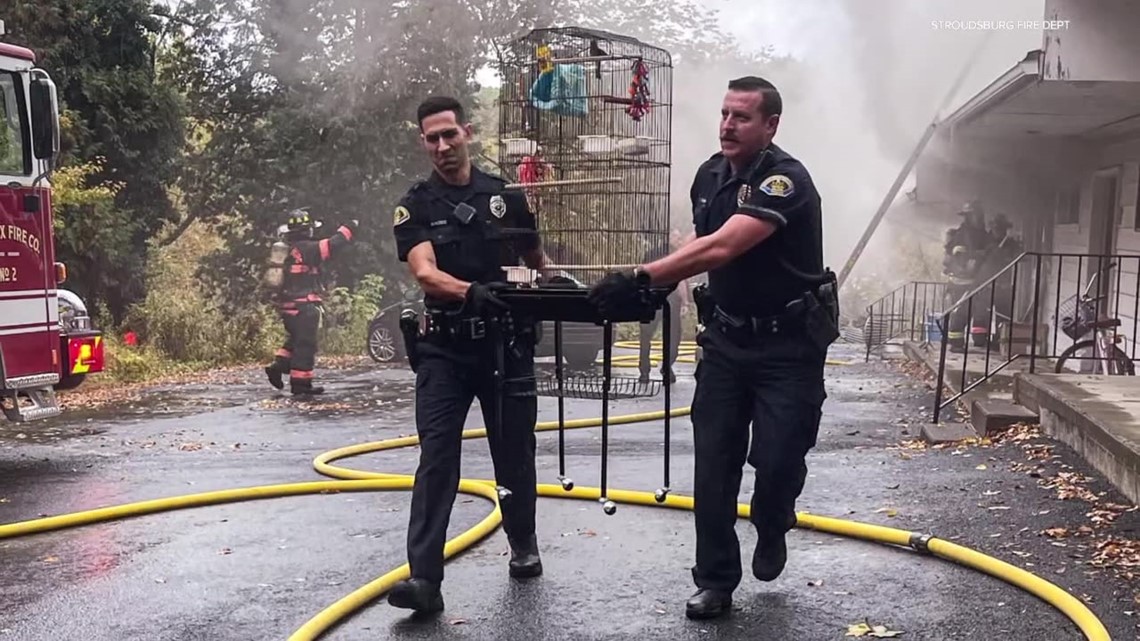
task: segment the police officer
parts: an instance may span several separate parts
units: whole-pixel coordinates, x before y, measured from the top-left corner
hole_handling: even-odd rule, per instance
[[[265,370],[269,383],[279,390],[284,388],[283,375],[288,374],[292,395],[316,395],[324,392],[324,388],[313,385],[313,372],[318,345],[318,334],[321,322],[321,309],[323,285],[321,281],[321,266],[341,252],[351,241],[356,230],[357,220],[342,226],[331,236],[318,240],[313,237],[320,223],[313,220],[307,211],[300,209],[289,212],[287,223],[283,226],[284,239],[290,246],[284,265],[280,290],[275,293],[275,302],[287,334],[287,340],[277,352],[273,361]]]
[[[833,273],[823,268],[821,200],[804,165],[773,143],[782,110],[782,100],[774,85],[760,77],[746,77],[730,81],[723,101],[720,134],[721,150],[701,165],[690,188],[696,238],[671,255],[625,273],[609,274],[590,293],[603,314],[647,285],[666,285],[708,270],[708,289],[693,292],[705,328],[697,340],[704,353],[698,364],[691,418],[694,427],[696,562],[691,574],[698,589],[685,605],[689,618],[714,618],[731,612],[732,594],[742,580],[741,553],[735,530],[738,492],[746,459],[756,470],[750,517],[759,537],[752,559],[752,574],[761,581],[771,581],[781,574],[786,561],[785,533],[796,524],[795,502],[806,480],[805,456],[816,442],[825,394],[823,377],[827,347],[839,335]]]
[[[445,541],[460,474],[461,433],[473,399],[479,398],[498,484],[511,493],[502,503],[504,529],[511,547],[509,574],[513,577],[535,577],[543,572],[535,534],[536,473],[535,466],[534,323],[515,317],[513,329],[500,324],[508,307],[496,294],[506,279],[501,266],[518,265],[521,257],[529,268],[540,270],[545,266],[534,217],[522,192],[504,189],[506,183],[479,170],[471,163],[468,146],[473,134],[461,104],[451,97],[431,97],[417,108],[422,143],[435,169],[429,178],[412,186],[395,208],[394,231],[399,259],[406,262],[424,292],[428,331],[418,340],[409,356],[416,373],[416,426],[420,441],[420,460],[415,474],[407,546],[411,577],[393,587],[387,599],[392,606],[433,614],[444,608],[441,592]],[[498,358],[502,355],[505,383],[497,385],[495,374]],[[501,343],[506,349],[496,354]]]

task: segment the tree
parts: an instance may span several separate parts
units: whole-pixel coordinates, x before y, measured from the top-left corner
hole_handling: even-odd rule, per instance
[[[366,274],[381,273],[391,282],[406,279],[406,269],[396,264],[390,217],[399,196],[429,169],[415,134],[415,104],[431,93],[447,93],[464,99],[475,111],[493,106],[474,79],[477,71],[494,62],[495,43],[539,25],[575,23],[621,31],[670,47],[689,65],[733,55],[738,59],[761,60],[741,53],[715,25],[715,16],[692,2],[661,3],[637,0],[624,4],[615,0],[547,2],[532,0],[430,0],[411,3],[393,0],[196,0],[184,4],[170,19],[181,27],[171,44],[171,70],[185,85],[194,145],[178,190],[185,195],[190,218],[218,224],[228,247],[209,261],[203,272],[237,309],[256,296],[256,280],[275,230],[287,210],[305,206],[330,226],[353,217],[362,221],[354,253],[335,267],[339,283],[355,283]]]
[[[55,249],[60,259],[72,265],[72,285],[93,304],[106,303],[115,319],[121,318],[129,303],[141,296],[146,241],[167,221],[178,218],[166,191],[177,171],[184,136],[181,104],[172,82],[157,73],[155,39],[163,25],[153,16],[150,0],[17,0],[4,12],[11,40],[34,50],[38,57],[38,64],[49,71],[58,85],[63,109],[63,153],[60,167],[76,166],[83,184],[73,184],[71,192],[78,200],[62,199],[56,212],[62,229]],[[114,184],[113,206],[102,198],[107,194],[97,191],[107,184]],[[95,189],[99,199],[83,198],[83,189]]]

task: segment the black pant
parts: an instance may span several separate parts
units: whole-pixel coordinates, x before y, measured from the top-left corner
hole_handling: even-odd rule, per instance
[[[951,312],[949,320],[950,326],[944,329],[947,333],[948,344],[956,349],[964,347],[976,320],[980,320],[989,311],[982,306],[988,305],[989,297],[987,292],[984,296],[980,295],[974,298],[972,303],[968,301],[963,301],[961,306]],[[946,286],[947,307],[956,303],[975,287],[970,284],[961,284],[951,283]]]
[[[675,290],[668,298],[670,309],[670,325],[669,358],[668,362],[662,362],[662,372],[671,369],[677,358],[681,340],[681,302],[679,293]],[[658,326],[662,324],[663,312],[659,311],[652,322],[640,324],[640,341],[639,370],[642,375],[649,375],[651,368],[651,343]]]
[[[803,488],[807,473],[805,456],[816,443],[825,391],[822,379],[826,354],[797,331],[740,340],[724,335],[720,321],[714,321],[697,337],[703,352],[696,371],[696,387],[691,416],[694,430],[695,470],[696,563],[692,571],[695,584],[701,588],[735,590],[742,578],[740,547],[735,530],[738,495],[746,459],[755,469],[755,484],[751,502],[751,520],[761,538],[781,536],[796,525],[795,502]]]
[[[502,420],[496,422],[495,341],[489,336],[478,341],[449,341],[425,339],[417,344],[416,422],[420,443],[420,457],[415,476],[407,544],[411,576],[439,583],[443,578],[443,555],[447,531],[460,477],[461,433],[472,402],[478,397],[482,410],[497,483],[511,491],[512,496],[502,502],[504,530],[512,543],[524,544],[535,531],[536,476],[535,465],[537,402],[534,392],[534,337],[519,339],[513,348],[506,348],[504,395],[502,399]]]
[[[286,341],[278,351],[275,366],[282,372],[288,371],[290,379],[312,379],[318,347],[318,334],[320,323],[321,311],[316,304],[300,304],[296,310],[280,310],[287,336]]]

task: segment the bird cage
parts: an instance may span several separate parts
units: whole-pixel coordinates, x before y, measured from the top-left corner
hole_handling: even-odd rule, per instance
[[[597,281],[609,269],[638,264],[667,251],[670,224],[671,110],[672,67],[670,53],[632,38],[589,29],[568,27],[536,29],[500,47],[499,147],[498,163],[513,188],[522,189],[536,217],[549,261],[587,285]]]

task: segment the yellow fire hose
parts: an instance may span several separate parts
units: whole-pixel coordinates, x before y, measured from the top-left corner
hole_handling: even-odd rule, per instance
[[[331,462],[363,454],[418,445],[418,437],[412,436],[350,446],[323,453],[313,461],[315,471],[340,480],[258,486],[163,498],[1,525],[0,540],[154,513],[233,502],[310,494],[413,489],[414,476],[366,471],[334,466]],[[1031,573],[971,549],[929,536],[888,527],[809,514],[798,513],[796,527],[917,550],[993,576],[1035,595],[1069,617],[1089,641],[1110,641],[1110,636],[1101,622],[1083,603],[1059,587]],[[409,569],[406,563],[363,586],[316,614],[289,637],[289,641],[312,641],[388,591],[397,582],[408,577]],[[468,549],[493,532],[503,521],[494,480],[460,479],[459,492],[488,499],[494,506],[492,512],[475,526],[446,543],[444,554],[447,560]],[[670,495],[660,504],[652,492],[609,489],[606,497],[618,503],[685,510],[693,510],[692,497]],[[538,484],[539,497],[599,500],[600,488],[578,487],[567,492],[561,485]],[[610,417],[610,425],[629,424],[664,419],[664,410]],[[564,430],[600,426],[600,418],[564,421]],[[486,436],[485,428],[463,431],[464,440]],[[557,421],[538,423],[535,431],[558,430]],[[689,415],[690,407],[671,409],[670,417]],[[739,504],[738,517],[749,517],[749,505]],[[614,357],[614,363],[629,366],[630,357]],[[680,350],[684,356],[693,353],[691,343]]]

